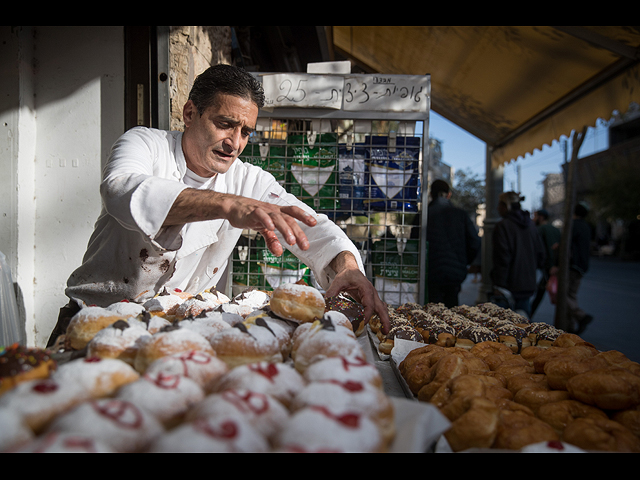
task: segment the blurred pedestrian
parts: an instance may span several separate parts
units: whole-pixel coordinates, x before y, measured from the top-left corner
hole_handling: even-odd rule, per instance
[[[561,231],[549,222],[549,215],[546,209],[540,209],[534,213],[534,222],[541,237],[545,248],[545,260],[543,268],[541,270],[541,275],[536,294],[531,306],[531,317],[532,317],[543,298],[546,291],[547,285],[551,275],[551,270],[553,266],[557,265],[557,254],[561,238]]]
[[[591,229],[586,220],[589,210],[584,204],[578,203],[574,209],[572,225],[569,267],[569,275],[567,291],[567,303],[569,326],[571,332],[579,334],[583,333],[589,323],[593,320],[593,316],[581,309],[578,303],[578,294],[582,278],[587,272],[589,268],[589,263],[591,240]]]
[[[446,181],[438,179],[432,183],[430,192],[431,200],[429,204],[427,214],[428,266],[427,270],[428,284],[428,297],[430,303],[442,303],[449,308],[458,305],[461,286],[467,275],[468,269],[480,251],[481,240],[468,214],[462,209],[455,207],[451,202],[452,192],[449,185]]]
[[[499,287],[508,291],[513,298],[513,306],[503,301],[501,305],[523,312],[530,318],[531,312],[530,299],[537,289],[537,270],[543,268],[545,257],[544,246],[528,211],[522,210],[520,201],[524,199],[516,192],[503,192],[499,198],[498,211],[502,219],[495,227],[492,240],[493,266],[491,273],[491,277],[494,287]],[[502,293],[495,291],[496,295],[499,299]]]

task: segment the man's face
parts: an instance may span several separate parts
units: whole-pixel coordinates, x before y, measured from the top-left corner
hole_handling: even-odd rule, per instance
[[[243,150],[247,143],[250,135],[255,129],[259,109],[256,104],[251,101],[237,96],[220,94],[217,98],[216,104],[210,107],[201,115],[191,100],[186,103],[183,112],[185,127],[183,138],[183,149],[188,168],[201,177],[211,177],[218,173],[226,173],[235,160]]]

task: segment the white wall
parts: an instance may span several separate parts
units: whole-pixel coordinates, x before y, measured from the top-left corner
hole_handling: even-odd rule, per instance
[[[9,174],[0,181],[1,218],[0,249],[7,256],[23,307],[28,345],[44,346],[56,322],[59,309],[67,302],[64,292],[67,278],[80,263],[95,221],[100,210],[99,186],[101,167],[111,146],[124,129],[124,44],[122,27],[47,27],[0,27],[0,40],[7,48],[1,55],[3,71],[11,72],[1,84],[9,94],[0,102],[0,127],[5,130],[0,138],[0,166]]]

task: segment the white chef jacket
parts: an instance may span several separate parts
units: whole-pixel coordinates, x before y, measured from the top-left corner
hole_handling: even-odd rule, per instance
[[[100,190],[102,198],[102,212],[97,220],[81,265],[68,279],[66,295],[82,304],[106,306],[124,299],[141,303],[154,296],[166,286],[196,294],[217,285],[225,272],[232,252],[241,234],[241,230],[231,226],[227,220],[202,221],[179,226],[161,227],[177,196],[190,185],[186,181],[187,168],[181,142],[182,132],[135,127],[121,136],[113,146],[104,172]],[[312,270],[320,286],[327,289],[335,274],[328,264],[342,251],[351,251],[364,273],[360,255],[355,246],[342,230],[324,214],[318,214],[284,190],[272,175],[256,166],[236,160],[226,174],[218,174],[210,179],[200,179],[200,187],[223,193],[239,195],[281,205],[294,204],[316,217],[317,225],[311,228],[301,224],[311,246],[307,251],[286,244],[278,231],[279,241]]]

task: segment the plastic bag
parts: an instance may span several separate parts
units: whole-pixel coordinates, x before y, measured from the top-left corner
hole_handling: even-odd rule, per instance
[[[550,302],[555,305],[556,304],[556,300],[558,288],[558,282],[557,275],[551,275],[548,280],[547,283],[546,288],[548,295],[549,293]]]
[[[4,254],[0,251],[0,346],[7,346],[16,343],[24,344],[24,336],[20,327],[20,322],[16,298],[10,270]]]

